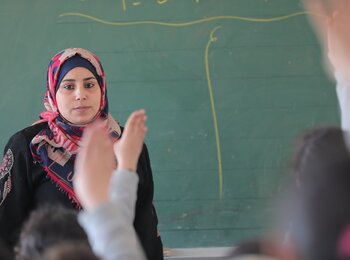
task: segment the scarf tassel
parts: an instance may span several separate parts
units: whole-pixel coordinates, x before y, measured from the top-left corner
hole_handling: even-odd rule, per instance
[[[45,166],[44,169],[47,173],[47,177],[53,182],[60,191],[67,195],[69,199],[78,210],[81,210],[82,208],[81,204],[75,194],[74,190],[65,183],[53,173]]]

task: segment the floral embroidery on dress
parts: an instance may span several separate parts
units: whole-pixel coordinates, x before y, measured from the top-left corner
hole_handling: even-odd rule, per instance
[[[3,160],[0,166],[0,205],[2,204],[9,193],[10,193],[11,189],[11,170],[13,166],[14,162],[13,152],[9,149],[8,149],[3,158]]]

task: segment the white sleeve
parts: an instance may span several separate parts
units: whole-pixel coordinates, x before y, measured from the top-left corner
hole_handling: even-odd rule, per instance
[[[345,130],[349,131],[350,129],[350,84],[340,72],[336,72],[335,75],[336,80],[337,84],[336,89],[337,94],[340,108],[341,116],[341,126],[343,130]]]
[[[117,260],[121,259],[140,260],[144,260],[145,256],[133,226],[133,222],[135,214],[135,206],[137,195],[137,191],[138,177],[136,173],[125,171],[117,171],[113,173],[110,186],[110,201],[99,206],[93,210],[79,213],[78,218],[79,222],[86,232],[93,250],[97,256],[104,260]]]

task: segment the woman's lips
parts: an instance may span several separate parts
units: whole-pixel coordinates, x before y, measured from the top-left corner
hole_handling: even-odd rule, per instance
[[[73,111],[80,112],[78,113],[83,113],[89,109],[90,109],[90,106],[81,106],[73,108]]]

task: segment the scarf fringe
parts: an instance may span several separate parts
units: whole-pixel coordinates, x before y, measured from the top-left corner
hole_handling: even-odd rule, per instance
[[[47,178],[49,178],[55,185],[58,189],[59,190],[67,196],[74,206],[79,210],[83,209],[82,208],[82,206],[75,193],[73,189],[71,188],[60,179],[53,173],[47,168],[49,167],[43,167],[44,169],[47,173]]]

